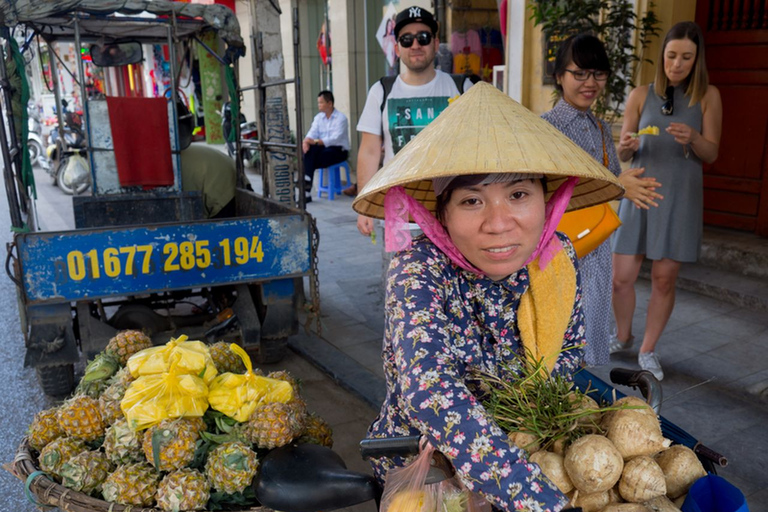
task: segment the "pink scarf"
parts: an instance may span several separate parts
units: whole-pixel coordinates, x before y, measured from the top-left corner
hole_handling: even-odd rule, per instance
[[[471,264],[457,248],[442,224],[418,201],[409,195],[402,186],[389,188],[386,194],[384,203],[385,213],[385,248],[389,253],[410,249],[412,240],[408,224],[410,217],[418,224],[427,237],[459,267],[480,275],[485,274]],[[579,179],[571,176],[555,191],[545,206],[545,222],[542,234],[536,249],[525,263],[527,265],[538,257],[540,269],[544,269],[563,246],[555,234],[556,228],[567,207],[575,187]]]

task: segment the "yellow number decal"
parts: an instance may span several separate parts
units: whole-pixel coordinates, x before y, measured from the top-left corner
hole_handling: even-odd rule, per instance
[[[139,245],[141,246],[136,246],[136,250],[144,252],[144,255],[142,263],[142,274],[150,274],[150,268],[151,256],[153,249],[152,245]]]
[[[173,242],[168,242],[170,243],[166,243],[163,249],[163,253],[168,256],[165,260],[164,268],[164,272],[171,272],[177,270],[180,268],[178,263],[175,263],[176,258],[178,257],[179,251],[177,244]]]
[[[234,246],[235,259],[238,264],[246,264],[249,258],[249,253],[248,240],[243,237],[239,237],[235,239]]]
[[[183,270],[191,270],[195,265],[195,258],[194,247],[193,243],[189,241],[179,243],[180,265]]]
[[[70,251],[67,256],[67,262],[69,277],[75,281],[79,281],[85,278],[86,274],[84,257],[82,251]]]
[[[195,250],[197,257],[197,266],[202,269],[207,268],[211,263],[211,254],[208,248],[209,242],[206,240],[199,240],[195,242]]]
[[[98,255],[97,250],[93,249],[85,254],[89,259],[90,264],[91,268],[91,277],[94,279],[98,279],[100,276],[100,272],[98,259]]]
[[[223,258],[223,263],[225,267],[231,265],[230,246],[230,241],[227,237],[219,242],[219,244],[222,248]]]
[[[113,248],[106,248],[103,253],[104,263],[105,272],[107,276],[114,278],[119,276],[121,271],[121,267],[120,260],[118,256],[119,253],[117,249]]]
[[[264,254],[262,248],[262,244],[258,236],[253,236],[252,243],[250,253],[250,258],[254,259],[258,262],[261,263],[263,259]]]
[[[118,250],[122,254],[128,254],[125,267],[125,275],[133,275],[135,254],[136,254],[137,248],[136,246],[130,246],[128,247],[122,247]]]

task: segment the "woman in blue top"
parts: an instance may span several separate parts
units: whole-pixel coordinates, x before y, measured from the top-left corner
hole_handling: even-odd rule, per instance
[[[591,107],[603,91],[610,75],[610,63],[603,43],[595,36],[588,34],[580,34],[569,37],[558,48],[554,70],[555,86],[561,97],[553,109],[543,114],[544,118],[617,176],[625,191],[624,198],[630,201],[638,208],[647,209],[651,206],[657,206],[655,200],[663,198],[655,189],[662,185],[653,178],[643,178],[644,168],[630,169],[622,173],[613,141],[611,127],[592,113]],[[612,303],[612,257],[610,243],[607,239],[593,251],[580,259],[579,263],[584,295],[583,299],[586,333],[585,361],[590,367],[607,364],[610,358]]]
[[[479,83],[458,99],[373,177],[352,205],[359,214],[386,219],[387,250],[398,251],[389,268],[386,297],[383,354],[387,394],[378,417],[370,427],[369,437],[421,435],[450,459],[461,482],[503,511],[561,511],[568,500],[507,437],[480,403],[483,397],[477,374],[482,371],[511,381],[518,377],[521,358],[527,355],[545,362],[550,372],[570,376],[582,363],[584,332],[580,287],[574,250],[567,238],[554,232],[566,207],[584,207],[617,197],[622,191],[614,176],[550,125],[489,84]],[[387,470],[405,464],[401,458],[375,460],[374,472],[384,482]],[[411,242],[408,227],[409,218],[417,222],[425,234]]]

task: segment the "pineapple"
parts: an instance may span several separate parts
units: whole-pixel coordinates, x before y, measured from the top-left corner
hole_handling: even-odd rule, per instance
[[[256,407],[244,428],[244,433],[250,442],[262,449],[270,449],[286,445],[301,434],[305,428],[306,416],[306,407],[300,399],[296,399],[286,404],[279,402],[261,405]]]
[[[295,378],[288,372],[284,370],[280,370],[278,371],[274,371],[267,374],[267,377],[273,379],[282,380],[290,383],[293,388],[295,396],[300,394],[300,388],[301,384],[299,380]]]
[[[123,412],[120,406],[120,403],[132,381],[134,380],[128,368],[124,368],[117,372],[110,382],[109,385],[99,398],[99,406],[103,421],[107,425],[111,425],[119,419],[124,418]]]
[[[134,354],[142,350],[149,348],[153,346],[151,339],[147,335],[140,331],[136,330],[126,330],[117,333],[108,343],[104,351],[116,356],[121,366],[125,366],[129,358]]]
[[[79,395],[65,402],[60,408],[58,421],[60,426],[67,435],[81,439],[85,441],[94,441],[104,434],[105,427],[101,415],[98,400],[84,395]]]
[[[316,444],[332,448],[333,444],[332,434],[333,434],[332,430],[328,423],[316,414],[312,413],[307,416],[305,429],[298,441],[300,443]]]
[[[75,491],[90,494],[94,491],[100,490],[102,484],[109,474],[111,469],[111,465],[105,454],[99,451],[84,451],[70,459],[62,465],[60,472],[63,485]]]
[[[201,510],[205,509],[210,496],[210,485],[204,475],[198,471],[191,469],[180,469],[166,475],[159,484],[156,495],[157,507],[165,511],[171,512]]]
[[[153,507],[160,475],[152,467],[145,463],[136,463],[121,466],[108,476],[102,486],[102,493],[105,500],[125,505],[133,505],[145,507]]]
[[[106,455],[111,462],[117,465],[121,465],[145,461],[142,449],[142,441],[141,434],[131,429],[126,419],[120,419],[106,429],[103,447]]]
[[[58,422],[58,408],[50,408],[36,414],[29,428],[28,435],[29,445],[39,452],[48,444],[52,441],[65,435]]]
[[[61,437],[54,440],[44,447],[41,452],[39,458],[40,468],[44,471],[59,479],[61,478],[60,470],[64,463],[76,455],[88,449],[82,440],[69,437]]]
[[[199,425],[184,418],[162,420],[159,424],[150,427],[144,434],[142,447],[147,460],[159,471],[172,471],[186,466],[194,460],[197,441],[200,437]],[[154,453],[155,445],[160,453]]]
[[[205,468],[205,474],[212,487],[219,491],[230,494],[244,491],[251,483],[257,471],[259,463],[256,453],[244,443],[236,441],[222,444],[209,453]]]
[[[209,349],[210,354],[216,368],[220,374],[228,372],[232,373],[241,374],[245,373],[246,369],[244,364],[241,358],[231,350],[228,343],[221,341],[210,346]]]
[[[102,352],[87,364],[84,375],[77,387],[75,391],[75,395],[85,394],[93,398],[98,398],[101,393],[108,387],[109,381],[119,369],[120,365],[117,357],[107,352]]]

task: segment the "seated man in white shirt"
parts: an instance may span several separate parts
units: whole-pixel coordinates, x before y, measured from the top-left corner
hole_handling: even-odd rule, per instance
[[[302,143],[305,178],[305,203],[311,202],[311,192],[314,173],[316,169],[323,168],[346,161],[350,145],[348,131],[348,121],[346,116],[334,108],[334,95],[329,91],[325,90],[320,92],[317,99],[319,112],[313,120],[311,127]]]

